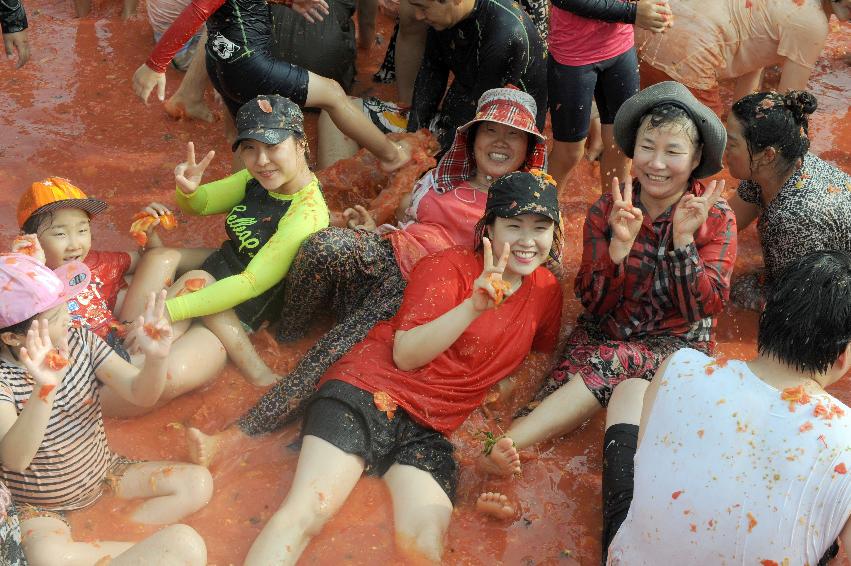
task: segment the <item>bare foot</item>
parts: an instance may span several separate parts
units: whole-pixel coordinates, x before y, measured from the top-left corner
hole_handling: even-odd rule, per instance
[[[273,372],[267,368],[266,370],[255,375],[246,375],[246,381],[257,387],[267,387],[274,384],[284,378],[280,375]]]
[[[477,458],[476,465],[480,470],[492,475],[505,476],[517,475],[521,472],[520,456],[511,439],[507,437],[503,437],[497,441],[492,448],[491,452],[487,455],[483,454]]]
[[[476,503],[476,510],[480,513],[502,520],[507,520],[513,518],[515,514],[515,509],[510,503],[507,497],[503,494],[492,492],[487,492],[480,495]]]
[[[164,103],[165,110],[171,116],[176,119],[182,119],[186,118],[204,121],[210,123],[215,122],[215,117],[212,111],[208,108],[203,100],[196,101],[192,101],[185,99],[177,93],[176,93]]]
[[[397,155],[395,159],[388,162],[380,161],[380,166],[383,171],[389,173],[394,172],[410,161],[411,157],[411,149],[407,142],[403,141],[399,142],[391,142],[397,147]]]
[[[208,468],[221,447],[221,443],[218,435],[206,435],[196,428],[192,427],[187,429],[186,436],[188,447],[190,460],[191,462]]]

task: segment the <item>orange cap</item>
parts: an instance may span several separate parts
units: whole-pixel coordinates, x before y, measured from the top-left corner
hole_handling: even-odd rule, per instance
[[[63,208],[79,208],[93,215],[97,214],[105,210],[107,206],[105,202],[88,197],[83,191],[72,184],[69,180],[59,177],[50,177],[44,180],[33,183],[30,187],[22,196],[18,204],[17,217],[19,227],[23,228],[24,223],[36,213],[45,212]]]

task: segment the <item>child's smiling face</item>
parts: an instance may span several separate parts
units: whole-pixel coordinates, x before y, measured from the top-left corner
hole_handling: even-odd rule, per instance
[[[62,208],[52,213],[38,228],[38,239],[44,251],[46,260],[46,266],[51,269],[55,269],[68,262],[74,260],[83,261],[91,249],[91,235],[89,215],[83,210],[76,208]]]

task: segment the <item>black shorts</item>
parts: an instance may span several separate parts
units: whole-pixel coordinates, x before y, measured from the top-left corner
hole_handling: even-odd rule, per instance
[[[639,91],[638,59],[634,47],[620,55],[600,62],[579,66],[571,66],[559,64],[550,53],[548,60],[547,74],[548,88],[548,99],[554,140],[561,142],[579,142],[588,136],[590,123],[592,99],[596,100],[601,122],[605,124],[613,124],[615,116],[622,103]]]
[[[238,109],[245,103],[259,95],[266,94],[278,94],[289,99],[298,105],[304,107],[307,98],[309,77],[308,70],[262,52],[235,62],[220,62],[207,52],[206,61],[207,72],[213,86],[221,96],[232,116],[236,116]]]
[[[233,309],[240,321],[252,330],[257,330],[263,322],[268,321],[272,323],[278,320],[283,304],[283,295],[284,279],[271,288],[259,295],[235,306]],[[225,254],[220,249],[209,255],[200,268],[219,280],[243,272],[244,268],[240,265],[228,260]]]
[[[401,408],[396,409],[392,419],[375,406],[372,393],[338,380],[333,380],[324,384],[314,395],[308,403],[301,435],[312,435],[327,441],[345,452],[363,457],[365,464],[365,473],[381,477],[395,463],[412,466],[429,473],[453,502],[458,480],[458,467],[453,455],[454,447],[443,434],[417,423]]]

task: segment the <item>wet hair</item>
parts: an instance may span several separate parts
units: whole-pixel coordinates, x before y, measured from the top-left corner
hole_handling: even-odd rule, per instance
[[[493,226],[497,217],[495,211],[486,211],[484,216],[476,223],[474,230],[474,251],[481,251],[483,248],[483,238],[486,234],[485,233],[488,226]],[[556,262],[560,262],[561,258],[563,238],[562,229],[560,223],[553,222],[553,242],[549,254],[549,260]],[[552,219],[543,216],[542,218]]]
[[[38,231],[44,228],[49,228],[53,223],[54,217],[56,210],[46,211],[34,214],[24,222],[21,231],[24,234],[38,234]],[[89,220],[91,220],[91,216],[92,215],[85,211]],[[70,209],[75,207],[66,207]]]
[[[769,147],[774,147],[780,157],[777,167],[779,173],[785,173],[795,167],[797,161],[803,158],[809,150],[810,142],[808,135],[808,115],[813,113],[817,107],[817,98],[807,91],[790,91],[786,95],[771,91],[754,93],[743,97],[732,105],[732,113],[742,126],[743,136],[746,142],[750,158]]]
[[[765,310],[760,316],[758,332],[758,350],[760,354],[768,355],[802,372],[813,374],[825,372],[837,360],[851,340],[851,252],[841,251],[822,251],[809,254],[787,266],[772,287]]]
[[[483,121],[472,123],[472,125],[467,129],[467,147],[469,155],[473,156],[473,160],[475,161],[474,152],[474,148],[476,136],[480,127],[483,123]],[[534,153],[537,146],[538,140],[537,136],[529,132],[523,132],[527,134],[527,140],[526,157],[522,165],[526,164]]]
[[[662,103],[653,107],[645,114],[640,118],[638,131],[641,127],[646,125],[649,129],[656,129],[664,127],[680,127],[684,133],[692,143],[693,148],[696,150],[702,146],[702,139],[699,130],[691,117],[683,107],[673,103]]]

